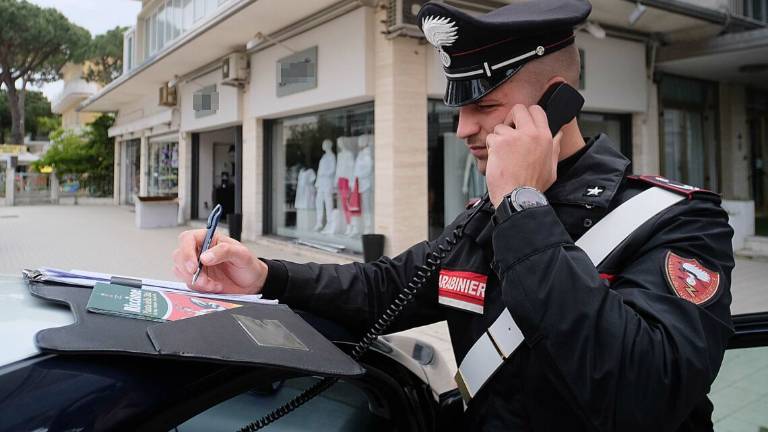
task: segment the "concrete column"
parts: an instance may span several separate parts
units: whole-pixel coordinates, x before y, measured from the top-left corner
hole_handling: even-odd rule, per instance
[[[11,163],[10,158],[6,165],[5,176],[6,174],[6,183],[5,206],[13,206],[15,203],[14,195],[15,193],[15,164]]]
[[[389,40],[382,32],[381,23],[386,21],[386,10],[377,10],[375,45],[375,153],[374,216],[375,232],[385,236],[385,255],[395,255],[416,243],[425,240],[428,234],[427,197],[427,119],[426,46],[415,39],[400,37]]]
[[[113,173],[113,205],[120,205],[121,192],[120,188],[121,182],[121,164],[122,158],[121,145],[121,141],[118,137],[114,141]]]
[[[255,118],[246,118],[243,123],[242,132],[243,145],[242,198],[243,223],[241,236],[244,241],[253,241],[263,234],[263,152],[264,148],[263,135],[263,120]]]
[[[178,173],[178,187],[179,209],[178,224],[184,224],[191,219],[192,184],[192,158],[191,133],[179,132],[179,154],[178,158],[179,162]]]
[[[147,136],[143,135],[141,138],[140,147],[140,181],[139,196],[146,196],[148,193],[148,178],[149,170],[148,163],[149,153],[148,155],[149,149],[148,148],[149,140]]]
[[[649,81],[647,85],[648,87],[648,102],[646,112],[640,113],[636,113],[632,115],[632,147],[633,173],[640,175],[644,174],[653,175],[661,174],[660,163],[659,120],[658,91],[657,87],[653,82]]]
[[[56,172],[55,171],[50,174],[50,196],[52,204],[59,204],[59,180]]]
[[[720,111],[720,151],[721,165],[720,172],[723,198],[731,200],[752,200],[750,177],[751,172],[750,161],[751,147],[748,130],[746,112],[746,90],[744,86],[739,84],[720,83],[719,89]]]

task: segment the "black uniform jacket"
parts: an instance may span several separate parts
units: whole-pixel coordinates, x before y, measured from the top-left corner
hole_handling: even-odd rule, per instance
[[[731,271],[733,267],[732,232],[717,194],[701,191],[659,213],[633,233],[596,269],[586,254],[573,243],[612,209],[650,186],[647,182],[627,176],[629,161],[615,150],[606,135],[599,135],[581,151],[558,164],[558,179],[546,193],[551,205],[518,212],[496,226],[491,205],[486,205],[467,223],[472,208],[461,214],[436,241],[419,243],[394,258],[383,258],[373,263],[340,265],[302,264],[266,260],[269,268],[264,295],[335,321],[363,333],[410,280],[431,249],[443,243],[456,227],[464,226],[464,236],[443,261],[441,269],[487,275],[483,315],[438,304],[438,276],[434,274],[398,320],[393,331],[447,319],[457,363],[506,306],[525,337],[525,341],[468,405],[466,430],[565,431],[710,431],[712,405],[706,396],[718,372],[732,328],[729,308]],[[713,296],[698,304],[683,298],[668,275],[667,263],[670,252],[680,259],[695,259],[718,283]]]

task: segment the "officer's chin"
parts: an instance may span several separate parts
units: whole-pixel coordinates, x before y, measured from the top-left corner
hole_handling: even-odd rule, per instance
[[[477,169],[481,175],[485,176],[486,172],[487,159],[485,158],[477,158],[476,156],[475,160]]]

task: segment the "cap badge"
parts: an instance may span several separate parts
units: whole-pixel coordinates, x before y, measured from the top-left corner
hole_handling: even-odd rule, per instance
[[[446,67],[450,66],[451,61],[450,57],[443,49],[443,47],[450,46],[458,39],[457,34],[458,30],[453,21],[447,17],[429,16],[424,19],[422,23],[422,29],[428,42],[437,48],[442,64]]]

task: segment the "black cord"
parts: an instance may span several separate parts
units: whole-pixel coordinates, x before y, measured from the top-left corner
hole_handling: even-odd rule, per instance
[[[440,266],[442,261],[462,238],[465,227],[487,202],[488,194],[476,206],[474,210],[463,224],[458,225],[449,236],[444,239],[445,245],[439,244],[427,256],[425,264],[416,267],[417,271],[405,288],[398,295],[363,338],[353,349],[350,355],[357,362],[377,339],[398,317],[406,305],[412,302],[418,292]],[[239,432],[253,432],[259,430],[281,418],[325,391],[340,379],[333,377],[326,377],[307,389],[295,398],[254,422],[243,427]]]

